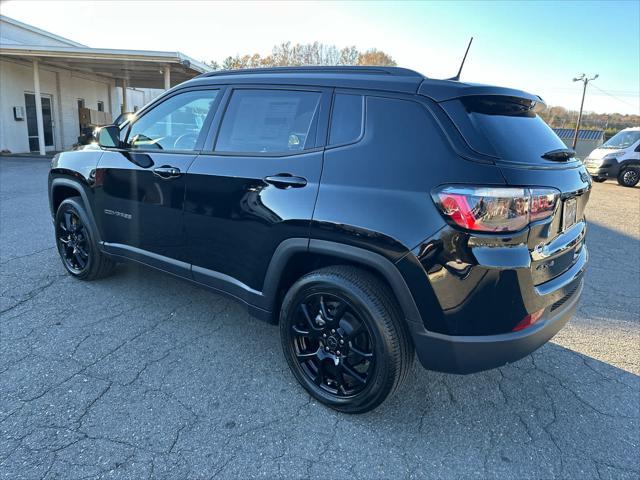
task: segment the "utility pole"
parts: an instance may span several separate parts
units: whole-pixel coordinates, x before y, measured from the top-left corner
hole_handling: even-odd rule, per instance
[[[574,82],[580,81],[583,82],[583,91],[580,109],[574,134],[574,137],[572,147],[575,150],[577,142],[579,129],[582,115],[587,85],[589,82],[594,80],[598,78],[600,74],[596,74],[593,78],[588,78],[583,72],[580,76],[573,79]]]

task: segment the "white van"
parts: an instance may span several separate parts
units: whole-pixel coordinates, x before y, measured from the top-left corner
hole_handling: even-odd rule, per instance
[[[616,179],[621,186],[634,187],[640,180],[640,127],[631,127],[619,132],[601,146],[591,152],[584,162],[589,173],[595,182],[602,182],[608,179]]]

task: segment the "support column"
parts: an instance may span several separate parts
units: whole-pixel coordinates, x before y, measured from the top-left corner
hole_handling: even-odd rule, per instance
[[[39,69],[39,63],[37,59],[33,59],[34,88],[36,113],[38,137],[39,151],[40,155],[46,155],[45,149],[44,126],[42,112],[41,92],[40,88]]]
[[[129,107],[127,91],[128,89],[128,80],[126,79],[122,79],[121,81],[122,85],[123,105],[123,113],[128,112],[130,111]]]
[[[65,135],[63,115],[63,101],[60,72],[55,73],[56,84],[57,106],[57,115],[54,127],[54,132],[55,146],[56,150],[65,150]]]
[[[165,66],[163,71],[164,75],[164,87],[165,91],[171,89],[170,68],[169,66]]]
[[[109,111],[111,114],[111,121],[113,121],[119,116],[120,112],[120,103],[118,98],[117,89],[117,79],[110,82],[108,89],[109,105]]]

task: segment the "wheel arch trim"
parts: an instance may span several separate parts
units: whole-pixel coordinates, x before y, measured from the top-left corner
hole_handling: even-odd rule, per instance
[[[72,179],[56,177],[52,179],[49,191],[49,204],[52,215],[52,217],[55,217],[55,213],[53,206],[54,192],[56,188],[61,186],[71,188],[77,191],[82,200],[87,214],[92,224],[90,227],[96,237],[97,242],[101,242],[100,232],[98,230],[96,221],[92,207],[92,203],[90,201],[84,186],[79,182]]]
[[[392,289],[407,321],[420,322],[421,316],[411,293],[401,273],[391,261],[377,253],[354,246],[325,240],[298,238],[291,238],[282,242],[275,251],[265,276],[263,291],[263,298],[265,302],[264,308],[273,311],[275,306],[279,281],[288,262],[294,254],[302,252],[323,254],[343,259],[355,263],[365,265],[384,277]]]
[[[624,168],[633,167],[640,167],[640,159],[626,159],[619,162],[619,168],[621,172]]]

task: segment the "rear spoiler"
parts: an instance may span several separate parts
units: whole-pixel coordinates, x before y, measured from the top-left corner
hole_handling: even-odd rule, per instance
[[[427,97],[436,102],[441,102],[471,96],[499,96],[512,97],[529,100],[538,104],[546,105],[543,99],[539,96],[515,89],[487,85],[468,83],[462,83],[458,81],[450,80],[435,80],[426,78],[422,81],[418,89],[417,93]]]

